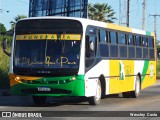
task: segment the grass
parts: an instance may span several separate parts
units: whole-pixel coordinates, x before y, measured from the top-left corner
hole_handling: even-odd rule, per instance
[[[9,64],[10,58],[3,52],[2,45],[3,36],[0,36],[0,89],[5,89],[9,88]],[[11,45],[11,37],[9,36],[7,36],[8,42],[9,40],[9,45]],[[8,49],[10,49],[9,47]]]
[[[9,57],[4,54],[2,48],[0,48],[0,88],[4,89],[9,87],[9,73],[8,75],[9,67]]]
[[[156,67],[157,73],[157,79],[160,79],[160,60],[157,60],[157,69]]]

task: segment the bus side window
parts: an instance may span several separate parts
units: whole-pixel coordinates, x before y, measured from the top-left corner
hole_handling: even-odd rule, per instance
[[[118,50],[117,37],[117,33],[114,31],[110,31],[110,57],[117,58],[118,56]]]
[[[124,33],[119,32],[118,35],[118,43],[121,44],[125,45],[126,43],[126,38]]]
[[[108,32],[102,29],[100,29],[99,32],[99,42],[108,42],[108,40],[107,37],[108,39],[107,33]]]
[[[86,58],[95,58],[96,54],[97,46],[97,28],[92,26],[88,26],[86,30],[86,44],[85,42],[86,46]]]
[[[118,33],[118,37],[119,51],[119,57],[122,58],[126,59],[127,57],[127,51],[128,53],[127,48],[126,42],[127,44],[126,40],[126,36],[125,33],[119,32]]]
[[[143,57],[144,59],[148,59],[148,38],[146,37],[142,37],[142,45],[143,49],[142,47],[143,51]]]
[[[108,38],[108,31],[104,30],[105,29],[100,29],[99,32],[99,52],[101,57],[109,57],[109,51]]]
[[[134,59],[135,57],[135,52],[134,39],[134,35],[129,34],[128,37],[128,58],[130,59]]]
[[[97,29],[94,27],[88,26],[90,27],[87,27],[87,28],[86,34],[89,35],[87,34],[92,35],[96,35],[96,33]]]
[[[87,35],[86,38],[86,57],[89,58],[94,58],[96,55],[96,40],[97,40],[96,36],[91,36]]]
[[[151,48],[154,48],[154,42],[152,37],[149,37],[148,42],[149,45],[147,45]]]
[[[136,58],[138,59],[142,58],[142,52],[141,41],[141,37],[138,35],[136,35]]]
[[[136,46],[141,46],[141,37],[137,35],[136,38]]]
[[[128,45],[134,45],[134,36],[132,35],[128,35]]]
[[[117,44],[117,37],[116,32],[112,31],[110,31],[110,43],[113,44]]]
[[[149,59],[153,60],[154,58],[155,60],[154,49],[155,49],[154,46],[154,41],[153,37],[149,37],[148,40],[149,54]]]
[[[148,47],[148,39],[145,37],[143,37],[142,40],[142,46],[144,47]]]
[[[86,35],[86,44],[85,42],[86,46],[86,52],[85,50],[86,54],[85,52],[86,56],[85,63],[86,68],[90,68],[88,67],[92,66],[93,62],[94,64],[97,49],[97,37],[93,35]]]

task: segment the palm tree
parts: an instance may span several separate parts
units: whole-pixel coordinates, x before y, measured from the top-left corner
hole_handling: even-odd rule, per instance
[[[107,5],[109,4],[106,4],[102,3],[104,4],[97,3],[95,4],[89,4],[88,7],[88,17],[93,20],[96,20],[106,22],[113,23],[114,20],[116,20],[116,17],[114,17],[115,13],[111,6]]]
[[[28,17],[24,15],[17,15],[14,19],[14,21],[10,21],[11,26],[11,30],[14,30],[15,25],[17,21],[23,18],[24,18]]]

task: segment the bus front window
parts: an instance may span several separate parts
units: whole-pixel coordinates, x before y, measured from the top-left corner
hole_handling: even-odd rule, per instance
[[[45,49],[45,41],[39,41],[29,40],[31,41],[23,40],[18,40],[20,41],[16,41],[16,46],[15,57],[14,61],[15,59],[15,67],[24,68],[42,68],[43,66],[44,61]]]
[[[43,68],[41,67],[48,68],[78,68],[79,63],[80,45],[80,41],[61,40],[41,40],[37,41],[33,40],[30,41],[24,40],[21,41],[17,41],[16,44],[15,61],[15,65],[16,67],[29,68]]]
[[[78,68],[79,62],[80,46],[80,41],[60,41],[56,40],[58,41],[48,41],[47,44],[46,56],[45,63],[45,67],[48,68],[71,68],[69,67],[74,68]]]
[[[23,74],[27,72],[30,74],[31,73],[35,72],[35,74],[38,73],[43,73],[47,71],[47,73],[51,73],[52,72],[55,74],[62,71],[73,71],[77,73],[78,73],[80,54],[81,39],[82,31],[82,26],[80,22],[71,20],[56,20],[52,19],[40,20],[36,19],[38,20],[34,20],[26,21],[28,20],[21,21],[16,25],[16,29],[14,56],[14,71],[17,75],[18,74],[24,70]]]

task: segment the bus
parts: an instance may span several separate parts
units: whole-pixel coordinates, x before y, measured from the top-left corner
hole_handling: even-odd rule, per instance
[[[35,17],[31,18],[26,18],[19,21],[16,24],[12,42],[12,51],[10,57],[10,81],[11,93],[14,95],[27,95],[32,96],[34,104],[45,104],[47,97],[82,97],[86,98],[90,105],[95,105],[100,104],[102,96],[106,95],[123,93],[122,94],[124,98],[137,98],[140,94],[141,90],[152,85],[156,82],[156,51],[155,36],[153,32],[148,32],[114,24],[101,22],[82,18],[62,17]],[[4,43],[4,51],[6,51],[5,46],[5,40]]]

